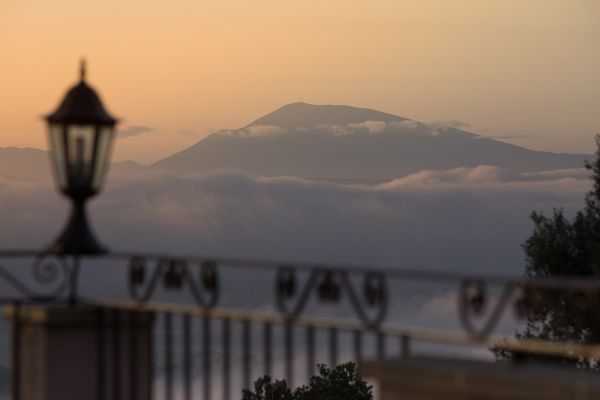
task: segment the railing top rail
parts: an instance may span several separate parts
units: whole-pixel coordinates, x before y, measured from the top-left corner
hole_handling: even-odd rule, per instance
[[[238,268],[259,269],[273,271],[283,267],[292,267],[299,271],[312,271],[316,270],[331,271],[344,271],[351,274],[362,274],[372,272],[376,272],[384,275],[388,278],[436,282],[462,282],[466,280],[480,280],[490,284],[522,286],[552,289],[564,289],[588,291],[593,290],[600,290],[600,278],[593,278],[585,276],[562,276],[525,278],[488,274],[476,274],[464,272],[451,272],[429,269],[406,268],[386,266],[380,267],[370,267],[362,265],[346,265],[282,261],[202,256],[179,256],[170,254],[127,252],[117,252],[94,256],[65,256],[25,249],[23,250],[0,250],[0,258],[15,258],[52,256],[61,257],[80,257],[86,259],[127,260],[137,258],[156,260],[181,260],[191,263],[200,263],[209,261],[232,268]]]
[[[441,329],[426,328],[400,324],[384,323],[374,329],[369,328],[355,320],[340,318],[329,318],[314,316],[301,316],[293,320],[293,326],[309,327],[354,332],[372,332],[392,336],[405,337],[417,340],[462,345],[477,345],[491,347],[502,350],[576,358],[593,358],[600,359],[600,345],[564,342],[527,338],[519,338],[496,335],[481,336]],[[213,318],[285,325],[290,322],[289,318],[283,313],[200,307],[188,305],[155,302],[149,303],[142,303],[129,301],[109,300],[92,300],[87,303],[92,306],[142,312],[170,313],[187,315],[206,316]]]

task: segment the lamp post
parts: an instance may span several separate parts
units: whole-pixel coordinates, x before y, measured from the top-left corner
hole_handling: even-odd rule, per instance
[[[98,254],[107,253],[106,249],[97,242],[88,224],[85,209],[85,202],[100,191],[106,172],[114,135],[114,128],[117,121],[106,112],[96,92],[85,83],[85,64],[82,60],[80,82],[70,89],[57,110],[46,117],[51,151],[51,161],[59,190],[72,200],[72,213],[64,230],[57,240],[46,248],[47,252],[66,254]]]

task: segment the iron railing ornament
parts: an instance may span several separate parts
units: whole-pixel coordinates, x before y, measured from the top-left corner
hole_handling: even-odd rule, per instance
[[[321,281],[318,286],[317,290],[319,295],[319,299],[324,302],[337,303],[340,299],[340,285],[335,281],[334,277],[334,273],[331,271],[326,271]]]
[[[217,263],[213,261],[203,261],[201,264],[200,275],[200,279],[202,283],[205,290],[210,291],[215,291],[217,288],[218,279],[217,281]]]
[[[0,263],[0,278],[19,293],[23,300],[34,302],[54,302],[66,297],[68,294],[75,266],[75,264],[70,265],[64,256],[59,256],[47,253],[40,253],[34,257],[33,263],[31,267],[31,274],[34,282],[41,286],[50,287],[48,291],[38,292],[9,271],[10,270]]]
[[[349,278],[349,272],[341,269],[329,269],[315,268],[310,271],[308,278],[301,289],[296,294],[296,288],[298,284],[294,267],[285,265],[278,268],[275,281],[275,296],[278,309],[291,321],[298,317],[305,308],[312,294],[317,293],[317,299],[323,302],[334,303],[339,302],[344,294],[348,297],[354,311],[360,320],[367,326],[374,329],[381,324],[386,315],[388,304],[388,292],[385,277],[382,273],[374,272],[363,273],[363,291],[357,291]]]
[[[466,278],[461,281],[458,296],[458,303],[459,317],[463,327],[472,339],[477,340],[485,340],[491,333],[496,326],[502,314],[507,307],[514,295],[517,288],[513,282],[506,282],[503,287],[499,296],[495,301],[494,305],[490,305],[491,299],[487,292],[487,286],[486,282],[478,278]],[[475,320],[481,320],[480,327],[476,327]]]
[[[368,272],[365,276],[363,289],[364,291],[364,296],[368,304],[373,307],[377,305],[382,304],[387,301],[387,291],[385,285],[385,277],[383,274],[375,272]]]
[[[197,264],[184,259],[159,258],[151,272],[146,271],[152,269],[147,266],[147,259],[138,255],[130,258],[129,269],[129,291],[131,298],[138,302],[148,302],[155,292],[161,279],[164,289],[178,291],[185,287],[188,288],[197,305],[208,308],[216,306],[219,296],[219,284],[217,263],[213,261],[203,261],[199,263],[199,275],[193,275],[190,270],[190,264]]]

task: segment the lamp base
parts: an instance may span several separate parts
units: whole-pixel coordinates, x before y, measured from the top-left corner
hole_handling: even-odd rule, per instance
[[[68,223],[63,232],[55,242],[46,247],[45,252],[59,254],[88,255],[96,255],[108,253],[108,250],[99,244],[95,238],[88,224],[84,206],[85,200],[81,201],[73,201],[73,206],[71,215]]]

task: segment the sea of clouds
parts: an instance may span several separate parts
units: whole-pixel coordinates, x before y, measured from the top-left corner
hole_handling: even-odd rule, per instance
[[[584,194],[592,187],[588,171],[579,169],[527,174],[490,166],[481,166],[448,171],[425,171],[376,186],[347,185],[289,177],[267,178],[227,170],[183,176],[168,172],[111,173],[105,189],[89,206],[91,223],[101,240],[114,251],[150,251],[163,253],[350,265],[435,270],[517,276],[523,273],[524,255],[520,245],[532,232],[533,225],[529,218],[532,211],[551,212],[554,207],[563,207],[569,216],[582,207]],[[52,240],[66,221],[69,210],[68,200],[60,197],[51,182],[0,179],[0,243],[3,248],[40,248]]]

